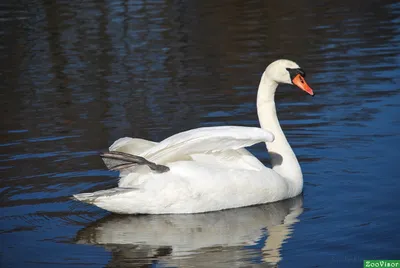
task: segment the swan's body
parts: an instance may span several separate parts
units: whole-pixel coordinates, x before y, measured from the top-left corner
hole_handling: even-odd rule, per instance
[[[269,65],[263,75],[258,90],[257,107],[261,128],[233,126],[199,128],[176,134],[158,143],[140,139],[124,138],[117,140],[110,148],[110,153],[104,157],[107,167],[116,166],[112,159],[122,159],[126,156],[118,152],[126,153],[127,158],[117,167],[123,167],[118,188],[90,193],[78,194],[74,196],[78,200],[92,204],[112,212],[127,214],[145,213],[150,214],[183,213],[198,213],[261,204],[294,197],[302,192],[303,180],[301,169],[295,155],[285,137],[277,119],[274,99],[275,91],[279,83],[295,84],[313,95],[312,91],[303,80],[299,82],[294,79],[303,79],[304,73],[295,62],[285,60],[278,60]],[[271,157],[272,169],[265,167],[260,161],[244,148],[260,142],[265,142]],[[135,155],[141,157],[132,159]]]

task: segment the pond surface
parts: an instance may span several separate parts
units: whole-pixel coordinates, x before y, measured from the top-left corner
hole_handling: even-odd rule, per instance
[[[399,161],[400,153],[400,7],[399,1],[295,1],[290,3],[271,1],[28,1],[0,3],[0,94],[2,114],[0,153],[1,239],[0,267],[277,267],[362,267],[363,259],[400,259]],[[195,215],[118,216],[69,199],[73,194],[111,188],[117,185],[118,174],[106,170],[98,154],[123,135],[159,141],[177,132],[202,126],[231,125],[258,126],[255,102],[260,76],[267,65],[278,57],[297,61],[307,73],[307,80],[317,94],[314,99],[292,86],[281,86],[277,94],[278,112],[282,126],[302,166],[305,182],[303,195],[293,199],[266,205]],[[269,160],[263,144],[249,149],[268,166]]]

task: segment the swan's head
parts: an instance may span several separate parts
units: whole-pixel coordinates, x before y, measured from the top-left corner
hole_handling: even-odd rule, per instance
[[[299,66],[299,65],[292,61],[284,59],[280,59],[273,62],[267,67],[265,71],[265,75],[270,79],[278,83],[282,83],[286,84],[295,85],[309,94],[313,96],[314,94],[312,89],[308,85],[305,80],[305,72]]]

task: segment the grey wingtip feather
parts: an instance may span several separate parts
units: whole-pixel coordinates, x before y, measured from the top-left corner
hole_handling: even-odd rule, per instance
[[[131,168],[137,166],[145,165],[149,167],[153,171],[160,173],[164,173],[170,171],[169,167],[162,165],[157,164],[153,162],[149,161],[143,157],[126,153],[115,151],[105,152],[100,153],[100,157],[102,158],[108,169],[113,170],[120,171]]]

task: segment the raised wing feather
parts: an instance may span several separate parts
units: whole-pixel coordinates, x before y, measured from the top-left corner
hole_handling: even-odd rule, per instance
[[[192,154],[201,153],[205,153],[222,151],[232,149],[234,150],[252,145],[261,142],[272,142],[274,139],[274,135],[270,132],[260,128],[236,126],[220,126],[216,127],[206,127],[194,129],[176,134],[164,140],[141,154],[144,157],[148,160],[160,164],[164,164],[173,161],[184,159]]]
[[[157,144],[158,143],[138,138],[134,138],[124,137],[117,140],[109,147],[109,151],[117,151],[135,155],[138,155],[149,149]]]
[[[115,141],[109,148],[109,152],[115,151],[129,154],[134,155],[140,155],[144,152],[155,146],[158,143],[138,138],[134,138],[124,137]],[[129,164],[130,162],[118,160],[112,158],[102,157],[105,164],[109,169],[113,169],[117,166],[125,164]]]

